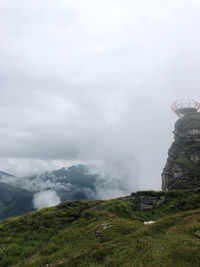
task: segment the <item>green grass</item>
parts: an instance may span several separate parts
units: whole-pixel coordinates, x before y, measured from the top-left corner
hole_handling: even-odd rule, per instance
[[[0,223],[0,266],[96,266],[200,266],[200,241],[194,234],[200,227],[200,189],[165,192],[146,191],[134,193],[129,197],[115,199],[104,201],[70,201],[51,208],[46,208],[36,212],[29,213],[24,216],[5,220]],[[140,196],[165,196],[165,202],[153,210],[141,212],[139,204]],[[144,225],[143,221],[156,220],[156,223],[152,225]]]

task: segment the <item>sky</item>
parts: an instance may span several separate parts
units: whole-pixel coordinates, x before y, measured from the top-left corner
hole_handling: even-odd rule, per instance
[[[164,1],[152,0],[67,0],[0,0],[0,143],[0,170],[19,175],[25,175],[80,163],[86,164],[95,163],[112,177],[123,180],[132,191],[150,189],[158,190],[161,186],[161,174],[167,158],[167,152],[173,140],[173,128],[177,118],[170,108],[170,104],[177,99],[188,98],[199,100],[200,72],[200,37],[199,33],[200,21],[200,0],[168,0]]]

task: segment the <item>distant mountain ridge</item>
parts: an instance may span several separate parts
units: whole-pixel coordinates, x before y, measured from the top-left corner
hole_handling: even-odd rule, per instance
[[[14,175],[1,171],[0,172],[0,177],[6,176],[7,177],[16,177]]]
[[[40,192],[47,191],[51,190],[56,192],[59,197],[61,202],[69,200],[84,200],[95,199],[96,193],[96,182],[98,178],[98,174],[90,174],[89,167],[84,165],[78,165],[76,166],[72,166],[68,168],[63,168],[55,170],[50,172],[48,171],[43,173],[39,175],[35,175],[27,177],[18,177],[8,173],[1,171],[0,172],[0,219],[6,218],[12,216],[16,216],[21,215],[27,212],[34,210],[33,203],[33,197],[35,193]]]
[[[89,199],[94,199],[96,194],[96,187],[95,185],[99,176],[96,174],[90,174],[89,166],[83,165],[79,165],[75,166],[72,166],[68,168],[62,168],[52,171],[47,171],[38,175],[34,175],[26,177],[17,177],[12,175],[0,176],[0,181],[32,192],[35,193],[40,191],[51,190],[56,191],[62,201],[70,200]]]
[[[56,170],[43,172],[41,174],[24,177],[20,177],[9,174],[2,171],[0,177],[0,182],[7,184],[16,188],[19,188],[31,192],[33,199],[33,204],[31,203],[27,208],[28,212],[34,208],[39,209],[45,207],[57,205],[59,201],[62,202],[69,200],[87,200],[100,199],[113,198],[117,195],[125,195],[127,194],[127,189],[124,185],[124,179],[116,180],[101,173],[97,170],[95,166],[77,165],[66,168],[64,167]],[[9,216],[14,216],[16,215],[13,211]],[[52,199],[57,199],[56,201],[52,201]],[[38,200],[40,197],[39,203],[38,205]],[[43,202],[42,206],[39,204]],[[115,196],[111,195],[115,193]],[[132,193],[130,191],[128,193]],[[1,210],[0,213],[1,216]]]
[[[0,219],[2,219],[13,216],[17,216],[22,215],[33,210],[32,200],[33,198],[33,193],[29,192],[29,191],[14,187],[4,183],[0,182]]]

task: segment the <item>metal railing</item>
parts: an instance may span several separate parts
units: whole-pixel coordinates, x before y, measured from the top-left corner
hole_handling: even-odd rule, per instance
[[[181,110],[186,109],[188,109],[188,114],[191,108],[191,112],[193,109],[193,112],[198,112],[200,109],[200,103],[195,100],[188,100],[188,102],[184,102],[183,100],[176,100],[173,104],[172,102],[171,108],[176,115],[180,118],[184,118],[182,117],[186,114],[181,113]]]

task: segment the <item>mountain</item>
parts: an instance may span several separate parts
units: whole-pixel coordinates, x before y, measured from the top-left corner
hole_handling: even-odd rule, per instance
[[[30,177],[18,177],[5,172],[0,171],[0,219],[4,219],[9,217],[18,216],[34,210],[33,199],[34,193],[38,192],[51,190],[55,191],[60,198],[61,203],[67,200],[94,199],[96,193],[95,189],[95,185],[98,175],[89,173],[89,166],[79,165],[67,168],[63,168],[50,172],[46,172],[39,175],[35,175]],[[48,201],[44,202],[47,203]]]
[[[96,200],[84,201],[69,201],[52,208],[45,208],[36,212],[32,212],[20,217],[14,218],[10,218],[0,223],[1,246],[0,255],[0,266],[102,266],[189,266],[200,266],[200,220],[200,189],[193,189],[191,190],[184,190],[164,192],[158,192],[150,191],[134,193],[127,197],[103,201]]]
[[[170,149],[169,150],[167,162],[162,175],[162,190],[184,189],[191,188],[200,187],[200,113],[191,113],[178,120],[175,125],[174,137],[175,139]]]
[[[78,165],[76,166],[72,166],[68,168],[62,168],[51,172],[47,172],[38,177],[45,182],[49,182],[53,184],[54,184],[53,189],[57,192],[61,199],[61,201],[71,200],[90,199],[94,199],[96,194],[96,186],[95,186],[98,178],[98,174],[96,173],[92,173],[91,175],[89,167],[85,165]]]
[[[59,196],[61,202],[68,200],[94,199],[96,193],[95,186],[98,175],[96,174],[90,174],[88,166],[80,165],[67,168],[63,168],[50,172],[46,172],[41,174],[28,177],[19,177],[0,171],[0,220],[8,217],[21,215],[34,209],[34,194],[38,192],[53,191]],[[48,199],[44,202],[49,206]],[[46,199],[46,196],[42,197]]]
[[[14,175],[1,171],[0,172],[0,178],[5,177],[16,177]]]
[[[62,201],[70,200],[89,199],[94,199],[96,195],[96,183],[99,176],[97,173],[91,173],[89,166],[81,165],[73,166],[67,168],[63,168],[49,172],[49,171],[40,174],[27,177],[14,177],[0,176],[0,181],[32,192],[33,193],[39,192],[41,191],[52,190],[56,192]]]
[[[14,177],[0,176],[0,182],[6,183],[16,187],[30,191],[34,193],[50,191],[54,191],[60,199],[61,202],[69,200],[99,199],[103,199],[111,197],[116,197],[119,195],[125,195],[131,193],[131,189],[128,185],[124,180],[126,177],[123,179],[119,179],[120,177],[114,178],[116,177],[109,176],[99,170],[94,166],[81,165],[77,165],[66,168],[63,168],[52,171],[47,171],[40,174],[30,176],[26,177]]]
[[[29,191],[14,187],[4,183],[0,182],[0,219],[3,219],[12,216],[18,216],[24,214],[33,210],[32,202],[33,194]]]

